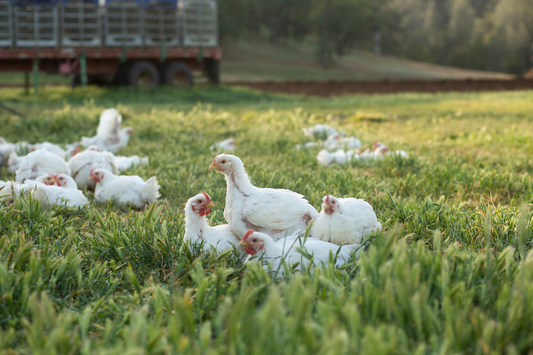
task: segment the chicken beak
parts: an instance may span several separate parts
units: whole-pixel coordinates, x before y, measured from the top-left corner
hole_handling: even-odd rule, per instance
[[[248,243],[243,240],[241,240],[238,244],[238,246],[244,247],[248,247],[249,245]]]
[[[214,163],[213,163],[209,166],[209,170],[214,170],[219,171],[223,170],[221,169],[223,168],[218,165]]]
[[[55,178],[53,178],[50,180],[54,183],[51,185],[57,184],[59,187],[59,180]]]
[[[87,178],[90,180],[94,180],[94,176],[91,175]]]
[[[334,207],[328,204],[324,204],[323,207],[324,210],[327,209]]]
[[[205,205],[206,208],[210,208],[214,207],[214,203],[212,202],[210,202]]]

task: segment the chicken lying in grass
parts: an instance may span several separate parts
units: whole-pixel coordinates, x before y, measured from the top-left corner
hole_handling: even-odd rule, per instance
[[[318,218],[318,213],[303,196],[290,190],[265,188],[259,188],[252,185],[246,172],[242,161],[237,157],[232,155],[222,154],[215,158],[209,169],[216,170],[224,174],[227,182],[226,206],[224,212],[224,216],[233,232],[237,235],[244,235],[248,230],[252,229],[266,234],[277,240],[293,233],[298,230],[305,230],[309,222]]]
[[[134,131],[132,127],[126,127],[119,130],[116,137],[95,136],[91,138],[82,137],[81,144],[85,147],[89,146],[94,145],[98,146],[101,151],[108,151],[114,154],[116,154],[121,150],[127,146],[130,136]]]
[[[333,135],[338,134],[337,130],[327,125],[321,124],[316,124],[315,126],[303,129],[305,135],[314,138],[321,139],[325,139],[330,136]]]
[[[149,158],[147,157],[142,157],[142,158],[136,155],[135,155],[127,157],[125,156],[115,156],[114,158],[114,162],[119,172],[129,169],[136,166],[143,165],[148,165],[149,163]]]
[[[15,199],[32,194],[35,199],[41,201],[45,208],[55,205],[64,205],[70,207],[76,207],[80,208],[86,205],[88,201],[81,191],[77,189],[75,181],[70,176],[63,174],[45,174],[33,180],[27,180],[22,184],[14,182],[9,182],[1,193],[7,193],[11,195],[6,204],[7,205],[11,204]]]
[[[361,141],[357,138],[353,137],[344,137],[339,134],[331,134],[327,139],[325,143],[325,147],[329,150],[346,149],[348,150],[353,149],[360,148],[362,145]]]
[[[113,154],[108,152],[100,152],[98,146],[90,146],[84,151],[78,154],[71,159],[68,164],[72,172],[72,175],[77,184],[78,188],[82,190],[86,188],[90,190],[94,190],[96,184],[93,180],[89,179],[91,171],[94,169],[105,169],[117,175],[119,171],[115,163],[115,158]]]
[[[349,260],[354,252],[356,257],[358,257],[359,244],[355,244],[340,246],[320,240],[312,238],[305,238],[298,232],[293,235],[276,242],[269,236],[265,234],[249,230],[239,243],[249,255],[245,262],[249,262],[253,256],[264,263],[264,267],[267,271],[269,263],[273,271],[283,275],[283,268],[280,264],[284,261],[289,267],[293,266],[295,270],[301,270],[302,266],[308,267],[311,262],[305,255],[311,255],[315,266],[327,266],[331,257],[336,258],[335,262],[335,266],[339,267]]]
[[[219,253],[237,246],[240,240],[232,231],[227,224],[211,227],[208,223],[206,217],[214,205],[210,197],[207,193],[201,193],[189,199],[185,207],[185,233],[184,240],[194,243],[204,242],[203,250],[208,251],[214,249]],[[246,254],[242,253],[244,261]],[[241,252],[243,248],[237,247]]]
[[[214,145],[210,146],[210,150],[212,151],[227,152],[233,152],[235,151],[235,147],[236,141],[232,138],[231,138],[215,143]]]
[[[72,174],[66,162],[62,158],[55,154],[45,150],[38,150],[28,154],[20,163],[18,170],[16,172],[16,181],[21,183],[28,179],[34,179],[40,176],[50,173],[56,174],[63,173],[67,175]]]
[[[46,150],[59,156],[65,160],[69,161],[68,160],[81,151],[78,145],[71,145],[65,150],[58,145],[48,142],[44,142],[32,145],[30,149],[31,151],[42,150]]]
[[[160,186],[158,185],[156,177],[152,177],[145,182],[141,177],[135,176],[117,176],[105,169],[93,169],[90,174],[90,178],[94,180],[96,184],[95,193],[95,200],[101,203],[106,203],[111,200],[115,201],[119,204],[130,205],[136,208],[140,209],[154,202],[160,197],[159,190]]]
[[[350,198],[338,198],[328,195],[323,198],[322,210],[319,216],[314,222],[310,231],[310,236],[319,239],[338,245],[343,245],[356,243],[360,243],[369,235],[373,232],[381,229],[381,225],[378,221],[375,213],[371,205],[362,199]]]

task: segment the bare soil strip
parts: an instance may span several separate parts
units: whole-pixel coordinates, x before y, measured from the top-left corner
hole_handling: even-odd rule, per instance
[[[325,97],[360,93],[363,94],[376,94],[410,92],[424,92],[428,93],[447,92],[497,91],[529,90],[533,88],[533,79],[517,79],[509,80],[487,79],[468,79],[466,80],[393,80],[371,81],[342,81],[306,82],[302,81],[284,82],[241,82],[225,83],[225,85],[236,86],[242,86],[266,92],[296,94],[310,96],[320,96]]]

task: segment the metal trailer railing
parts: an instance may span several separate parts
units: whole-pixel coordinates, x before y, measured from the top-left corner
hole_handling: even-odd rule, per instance
[[[105,35],[105,46],[143,46],[143,7],[141,2],[137,0],[106,0],[105,5],[104,27]]]
[[[183,25],[184,29],[183,38],[183,44],[186,46],[216,46],[218,42],[217,5],[216,1],[210,0],[183,0]]]
[[[181,43],[180,38],[179,13],[178,14],[177,0],[146,0],[145,4],[144,21],[144,33],[145,45],[150,46],[176,46]]]
[[[56,47],[60,44],[58,40],[59,34],[58,7],[55,0],[17,0],[12,3],[14,8],[13,11],[15,21],[14,25],[15,33],[15,47]]]
[[[11,2],[10,0],[0,0],[0,47],[12,47],[13,43],[12,15]]]
[[[98,0],[62,0],[61,5],[61,45],[75,47],[96,47],[102,45],[102,26],[100,12],[100,8]]]

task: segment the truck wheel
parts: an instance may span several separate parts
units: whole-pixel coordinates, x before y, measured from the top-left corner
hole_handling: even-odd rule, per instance
[[[159,86],[160,82],[159,76],[156,67],[152,64],[148,62],[144,61],[140,61],[132,64],[129,68],[126,78],[126,85],[131,86],[135,86],[145,88],[155,87]]]
[[[212,58],[207,58],[205,61],[205,70],[210,83],[214,85],[219,85],[220,83],[220,61],[216,60]]]
[[[180,88],[190,87],[194,86],[194,80],[192,72],[189,66],[182,62],[173,62],[162,66],[161,71],[161,80],[164,85]]]

